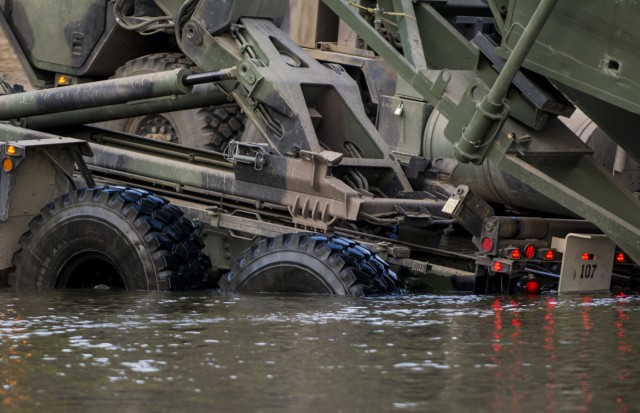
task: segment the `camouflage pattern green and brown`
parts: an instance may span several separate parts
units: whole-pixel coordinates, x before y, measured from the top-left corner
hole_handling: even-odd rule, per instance
[[[35,0],[14,1],[4,6],[2,23],[14,34],[14,45],[22,52],[34,77],[44,80],[57,72],[72,75],[72,84],[86,77],[108,77],[119,65],[151,53],[173,59],[169,53],[182,53],[190,61],[173,72],[140,74],[137,80],[114,79],[106,82],[0,97],[1,119],[33,117],[32,123],[52,132],[49,114],[71,110],[68,124],[106,120],[99,108],[113,105],[115,115],[151,115],[153,110],[168,110],[173,94],[187,92],[189,69],[204,74],[227,70],[234,76],[209,79],[216,84],[202,93],[185,94],[180,99],[179,109],[195,108],[211,93],[211,105],[227,101],[239,106],[248,119],[246,130],[235,139],[216,143],[216,152],[81,126],[63,130],[68,135],[92,142],[95,157],[90,161],[94,176],[107,183],[126,183],[167,193],[199,225],[219,276],[223,270],[244,271],[245,265],[230,265],[242,247],[251,247],[250,254],[266,254],[264,273],[269,283],[277,279],[278,257],[306,262],[305,270],[320,278],[317,260],[304,251],[308,238],[289,247],[282,234],[309,231],[348,234],[378,251],[405,274],[444,278],[449,285],[463,290],[474,283],[472,257],[437,248],[444,229],[454,223],[451,214],[477,238],[487,230],[481,224],[495,212],[486,202],[547,213],[579,216],[596,225],[636,261],[640,260],[640,203],[594,162],[591,150],[557,116],[570,114],[574,106],[547,79],[529,75],[519,69],[524,65],[554,81],[562,88],[563,75],[557,66],[579,79],[583,65],[576,62],[587,60],[599,67],[587,75],[601,80],[582,87],[569,81],[564,90],[570,96],[585,97],[588,114],[596,108],[609,111],[608,120],[634,111],[633,104],[620,104],[623,93],[613,98],[605,93],[612,77],[625,80],[626,68],[633,66],[633,58],[625,58],[635,51],[625,36],[609,36],[613,41],[605,47],[595,41],[614,26],[600,27],[590,52],[605,55],[597,62],[588,59],[559,60],[539,71],[546,50],[563,50],[563,56],[579,55],[569,44],[556,49],[567,8],[557,6],[555,0],[542,0],[524,6],[522,1],[450,1],[438,2],[324,0],[357,36],[354,49],[372,48],[398,75],[394,97],[370,92],[377,89],[358,83],[349,71],[331,60],[320,63],[278,28],[289,2],[284,0],[261,2],[222,1],[222,0],[117,0],[112,3],[88,0],[63,19],[59,11],[37,7]],[[484,18],[493,31],[474,28],[467,35],[456,17]],[[111,46],[135,37],[125,55],[110,56]],[[361,101],[368,93],[383,113],[374,117]],[[62,43],[59,55],[43,49],[46,36]],[[48,26],[40,34],[35,33],[42,20],[54,16],[65,24]],[[585,20],[603,10],[594,0],[582,12]],[[468,193],[443,211],[447,198],[468,186]],[[389,72],[380,66],[365,71],[371,76],[387,76]],[[265,237],[279,240],[277,250],[258,242]],[[636,154],[625,134],[612,135]],[[325,49],[343,53],[348,50],[344,43]],[[138,80],[149,87],[118,87]],[[172,46],[142,39],[171,39]],[[539,233],[527,227],[520,234]],[[153,209],[164,203],[153,198]],[[546,231],[545,243],[555,234]],[[366,60],[344,59],[343,62],[364,62]],[[88,29],[89,21],[101,21]],[[437,264],[451,265],[447,271]],[[369,120],[378,121],[379,130]]]

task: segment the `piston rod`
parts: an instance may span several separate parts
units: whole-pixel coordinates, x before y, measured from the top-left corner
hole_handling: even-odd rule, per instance
[[[55,88],[18,93],[0,96],[0,120],[6,120],[73,111],[124,104],[129,102],[187,94],[191,91],[194,85],[227,80],[235,78],[235,68],[224,69],[206,73],[192,74],[185,67],[175,70],[107,80]],[[219,100],[218,94],[214,100]]]

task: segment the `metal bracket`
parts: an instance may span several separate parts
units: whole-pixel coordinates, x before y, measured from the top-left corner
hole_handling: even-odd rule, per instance
[[[460,185],[446,203],[442,211],[452,216],[466,229],[477,238],[481,235],[484,220],[494,214],[494,210],[481,198],[475,195],[467,185]]]
[[[232,163],[240,163],[253,165],[255,170],[261,170],[266,164],[266,160],[265,155],[272,153],[268,144],[244,143],[233,140],[231,140],[225,154],[225,159]]]

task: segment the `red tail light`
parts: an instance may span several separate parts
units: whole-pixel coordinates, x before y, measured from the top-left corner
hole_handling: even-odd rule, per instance
[[[495,273],[510,273],[512,269],[512,261],[504,259],[494,259],[491,264],[491,265],[490,269]]]
[[[493,248],[493,242],[492,238],[488,237],[486,237],[482,239],[481,244],[482,250],[485,252],[490,252]]]
[[[532,259],[534,258],[536,253],[536,249],[534,245],[530,244],[528,244],[527,246],[526,244],[524,251],[524,255],[526,259]]]
[[[514,260],[520,260],[522,257],[522,251],[518,248],[506,248],[505,250],[504,248],[502,255],[506,258]]]
[[[529,294],[540,294],[540,282],[536,279],[528,279],[526,283],[526,292]]]
[[[581,259],[584,261],[591,261],[595,259],[595,255],[591,253],[586,253],[586,252],[582,254]]]
[[[615,263],[622,263],[626,262],[626,255],[622,252],[617,252],[615,255]]]

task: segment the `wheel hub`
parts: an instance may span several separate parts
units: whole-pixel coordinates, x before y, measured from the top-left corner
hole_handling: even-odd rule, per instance
[[[179,139],[178,134],[171,120],[162,114],[157,115],[143,116],[132,119],[127,128],[127,132],[130,133],[152,139],[170,142],[179,143]]]
[[[91,289],[127,289],[124,275],[118,264],[112,259],[103,253],[96,251],[81,251],[69,258],[62,267],[56,280],[55,287],[60,288]]]

